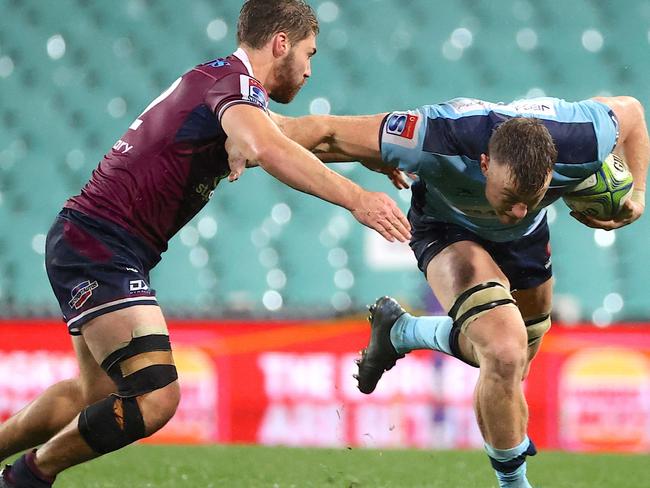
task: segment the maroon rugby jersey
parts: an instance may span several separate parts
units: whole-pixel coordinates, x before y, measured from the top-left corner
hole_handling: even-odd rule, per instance
[[[149,105],[104,157],[79,195],[68,200],[64,206],[94,216],[112,221],[148,242],[156,252],[161,253],[167,249],[168,240],[194,216],[207,203],[219,181],[229,174],[228,158],[224,147],[226,138],[220,122],[223,111],[232,104],[245,103],[267,110],[268,96],[261,83],[253,77],[252,69],[245,53],[240,49],[231,56],[214,60],[198,66],[183,75]]]

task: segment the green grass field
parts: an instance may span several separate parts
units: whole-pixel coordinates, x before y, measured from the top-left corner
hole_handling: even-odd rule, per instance
[[[475,451],[367,450],[300,449],[239,446],[134,446],[69,470],[58,477],[56,486],[74,488],[135,488],[180,487],[203,488],[211,487],[294,488],[312,487],[377,488],[407,487],[412,488],[493,488],[498,485],[484,453]],[[641,488],[650,487],[647,456],[617,455],[583,455],[554,452],[544,452],[529,461],[529,475],[536,488]]]

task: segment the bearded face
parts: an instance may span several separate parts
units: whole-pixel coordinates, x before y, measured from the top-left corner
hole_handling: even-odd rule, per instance
[[[275,85],[269,94],[270,98],[276,102],[286,104],[292,101],[306,81],[304,73],[304,67],[297,61],[295,52],[292,49],[287,55],[273,70],[273,77],[275,81]]]

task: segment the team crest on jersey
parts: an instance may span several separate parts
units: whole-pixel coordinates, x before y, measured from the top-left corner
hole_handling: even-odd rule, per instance
[[[412,140],[414,135],[416,126],[419,118],[417,115],[402,113],[393,113],[388,119],[386,123],[386,133]]]
[[[69,305],[76,310],[80,309],[87,301],[92,295],[94,289],[98,287],[97,281],[89,282],[91,281],[87,280],[80,283],[73,288],[71,292],[72,299],[69,301]]]
[[[240,76],[240,85],[242,96],[249,101],[254,103],[266,109],[268,105],[268,100],[266,92],[261,83],[253,78],[243,75]]]

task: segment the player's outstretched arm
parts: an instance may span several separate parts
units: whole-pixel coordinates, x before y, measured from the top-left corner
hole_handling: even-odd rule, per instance
[[[368,169],[385,174],[397,189],[409,188],[409,184],[400,170],[382,161],[379,143],[379,133],[382,122],[386,114],[381,114],[365,116],[340,116],[318,115],[294,118],[272,113],[272,118],[285,135],[312,152],[323,162],[359,161]]]
[[[410,238],[410,227],[406,218],[397,205],[385,194],[366,191],[348,179],[329,169],[311,153],[285,136],[264,112],[255,107],[245,104],[237,104],[228,108],[221,116],[221,124],[229,139],[228,149],[229,159],[238,158],[242,160],[255,161],[267,172],[291,187],[348,209],[359,222],[377,231],[389,241],[397,239],[403,242]]]
[[[359,116],[314,115],[295,118],[283,116],[273,113],[272,118],[285,135],[318,156],[322,161],[365,161],[381,163],[381,153],[379,145],[379,131],[386,114]]]
[[[592,227],[612,230],[629,224],[640,218],[644,211],[647,169],[650,158],[650,143],[642,105],[637,99],[627,96],[618,96],[616,97],[595,97],[594,99],[609,106],[617,117],[619,124],[619,139],[616,152],[622,154],[628,165],[634,179],[634,190],[631,198],[627,200],[618,215],[610,221],[604,221],[582,216],[575,216],[584,224]]]

